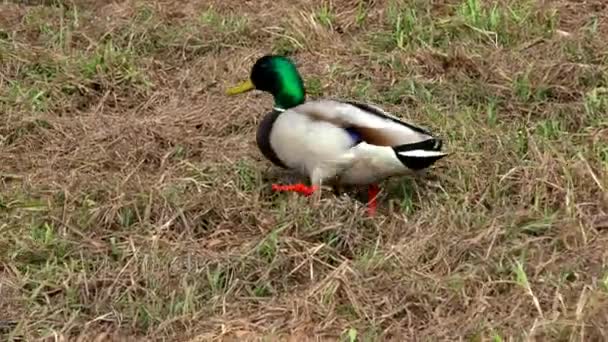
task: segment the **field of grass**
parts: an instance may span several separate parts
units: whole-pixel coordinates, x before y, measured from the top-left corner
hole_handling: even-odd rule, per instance
[[[555,341],[599,341],[608,339],[608,8],[604,0],[506,0],[415,0],[251,1],[213,0],[117,1],[67,0],[0,3],[0,339],[5,340],[194,340],[229,339],[374,341],[378,340]],[[255,144],[255,126],[273,104],[270,95],[256,92],[229,98],[224,89],[248,77],[254,59],[271,52],[289,55],[295,60],[306,82],[308,98],[335,97],[369,101],[439,134],[451,155],[437,163],[424,177],[393,179],[383,184],[378,214],[370,219],[353,192],[338,197],[328,191],[318,206],[297,194],[272,194],[269,185],[286,177],[263,158]]]

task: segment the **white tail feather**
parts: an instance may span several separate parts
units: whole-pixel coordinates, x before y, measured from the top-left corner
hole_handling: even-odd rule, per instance
[[[415,157],[419,158],[432,157],[444,156],[448,154],[444,152],[428,150],[416,149],[418,150],[415,150],[399,152],[397,153],[399,154],[406,157]]]

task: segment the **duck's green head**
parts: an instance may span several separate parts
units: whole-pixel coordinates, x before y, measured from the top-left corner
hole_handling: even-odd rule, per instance
[[[296,67],[292,61],[284,56],[272,55],[266,55],[257,60],[253,66],[250,75],[250,79],[234,87],[227,90],[227,94],[232,95],[246,92],[255,89],[268,92],[273,95],[276,107],[283,109],[287,109],[298,105],[304,102],[305,98],[305,91],[302,79]]]

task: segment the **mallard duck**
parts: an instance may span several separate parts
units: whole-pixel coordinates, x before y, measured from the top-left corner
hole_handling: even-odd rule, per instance
[[[252,67],[249,79],[227,90],[227,95],[234,95],[255,89],[270,93],[274,98],[274,109],[260,121],[256,136],[257,145],[264,156],[275,165],[282,168],[294,170],[309,178],[311,184],[273,185],[274,191],[294,191],[309,195],[320,189],[322,184],[355,185],[367,185],[370,215],[375,211],[375,199],[379,191],[378,182],[387,178],[425,169],[448,154],[441,151],[442,141],[426,130],[401,120],[374,105],[353,101],[326,99],[307,101],[302,78],[295,65],[289,58],[277,55],[267,55],[258,59]]]

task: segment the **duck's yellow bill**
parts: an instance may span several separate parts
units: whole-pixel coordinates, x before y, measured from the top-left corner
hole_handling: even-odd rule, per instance
[[[227,89],[226,92],[229,95],[234,95],[246,92],[254,89],[255,87],[251,81],[252,80],[247,80],[234,87]]]

